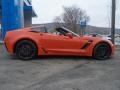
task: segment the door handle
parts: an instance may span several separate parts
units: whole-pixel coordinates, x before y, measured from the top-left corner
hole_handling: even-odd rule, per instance
[[[43,36],[43,33],[40,33],[40,36]]]

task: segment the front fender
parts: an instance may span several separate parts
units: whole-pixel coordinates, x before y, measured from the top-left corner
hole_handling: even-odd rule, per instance
[[[114,43],[113,45],[111,41],[107,40],[103,40],[105,39],[101,40],[93,40],[93,42],[86,51],[86,52],[88,56],[92,56],[94,51],[94,49],[98,44],[102,43],[106,43],[110,45],[112,54],[113,56],[115,52],[115,47]]]

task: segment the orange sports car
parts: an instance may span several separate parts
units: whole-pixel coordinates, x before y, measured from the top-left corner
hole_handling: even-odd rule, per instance
[[[24,28],[19,30],[9,31],[6,34],[5,41],[5,45],[7,49],[7,50],[11,55],[15,54],[18,58],[25,60],[29,60],[34,58],[37,56],[44,55],[48,56],[49,55],[65,55],[82,56],[93,57],[94,59],[103,60],[107,59],[114,55],[115,49],[114,43],[113,45],[112,42],[106,39],[102,38],[87,36],[81,36],[63,27],[55,28],[55,30],[53,31],[48,31],[45,26],[34,26],[36,27],[32,27]]]

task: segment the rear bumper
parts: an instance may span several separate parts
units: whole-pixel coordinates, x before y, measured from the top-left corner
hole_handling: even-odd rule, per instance
[[[13,55],[13,51],[12,46],[10,42],[11,41],[7,41],[5,40],[4,44],[8,53],[11,55]]]
[[[5,41],[4,46],[5,46],[7,51],[9,51],[7,47],[6,43]]]

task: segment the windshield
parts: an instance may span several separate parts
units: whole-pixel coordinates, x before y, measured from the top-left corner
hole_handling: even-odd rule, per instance
[[[56,28],[54,31],[50,31],[50,33],[61,35],[67,36],[65,35],[68,33],[70,33],[74,36],[79,36],[79,35],[66,28],[62,27],[58,27],[60,28]]]

